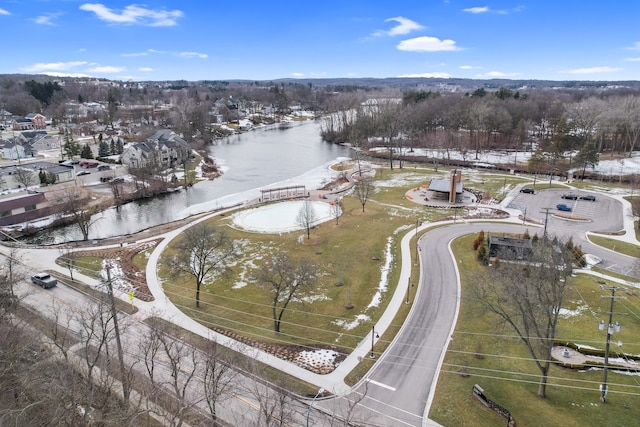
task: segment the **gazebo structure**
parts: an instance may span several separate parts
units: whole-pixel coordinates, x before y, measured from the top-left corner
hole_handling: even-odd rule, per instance
[[[427,189],[432,192],[434,198],[441,200],[447,200],[451,204],[455,204],[460,201],[463,191],[463,184],[461,178],[462,172],[456,169],[452,169],[448,180],[432,180]]]

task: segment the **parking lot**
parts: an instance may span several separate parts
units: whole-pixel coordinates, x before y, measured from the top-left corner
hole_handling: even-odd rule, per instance
[[[623,228],[623,210],[620,202],[612,198],[599,194],[594,194],[590,192],[562,189],[541,189],[532,194],[523,192],[518,193],[511,201],[508,207],[526,212],[527,218],[543,224],[548,215],[547,231],[556,234],[563,235],[581,231],[590,231],[609,232],[618,231]],[[553,214],[573,215],[586,218],[588,221],[579,221],[564,219]],[[561,204],[567,205],[572,211],[564,212],[556,208]],[[580,199],[586,196],[595,196],[595,201]],[[562,197],[570,194],[576,197],[564,198]]]

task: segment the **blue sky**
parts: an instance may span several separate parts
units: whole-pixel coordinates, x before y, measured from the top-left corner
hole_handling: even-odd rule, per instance
[[[591,1],[557,0],[494,1],[418,0],[229,1],[199,0],[90,3],[76,0],[0,0],[0,27],[4,36],[0,73],[43,73],[55,75],[90,76],[121,80],[214,80],[237,79],[264,80],[281,78],[398,77],[406,76],[570,80],[640,80],[640,3],[636,0]]]

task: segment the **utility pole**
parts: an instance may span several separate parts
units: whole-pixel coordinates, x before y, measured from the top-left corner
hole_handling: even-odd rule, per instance
[[[129,380],[127,376],[123,355],[123,351],[117,316],[117,312],[112,283],[109,263],[107,263],[106,274],[107,272],[107,285],[108,295],[110,302],[116,342],[120,368],[122,386],[123,390],[123,397],[125,408],[128,408],[129,403],[130,391]]]
[[[611,291],[611,296],[601,296],[604,298],[610,298],[610,308],[608,313],[609,315],[607,329],[607,333],[604,364],[602,385],[600,386],[601,396],[601,402],[605,404],[608,390],[607,380],[608,370],[608,363],[610,348],[611,335],[615,332],[620,332],[620,326],[617,322],[613,325],[613,314],[614,302],[616,298],[625,298],[620,296],[616,297],[614,292],[625,289],[621,287],[606,286],[601,282],[601,289]],[[603,330],[605,326],[603,321],[601,319],[599,326],[600,330]]]
[[[547,231],[547,227],[549,212],[552,208],[541,208],[545,210],[545,218],[543,235],[543,239],[546,239]]]

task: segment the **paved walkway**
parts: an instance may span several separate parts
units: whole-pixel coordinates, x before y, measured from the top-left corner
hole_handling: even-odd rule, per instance
[[[157,316],[199,335],[235,349],[262,362],[339,396],[348,394],[351,389],[344,381],[345,376],[355,368],[363,358],[367,358],[371,344],[371,339],[368,335],[359,343],[350,355],[331,373],[322,375],[313,373],[292,363],[233,340],[225,336],[214,332],[186,315],[174,305],[165,294],[157,276],[157,264],[160,256],[169,243],[185,229],[214,216],[228,213],[238,208],[233,208],[201,216],[193,222],[167,233],[143,240],[164,238],[151,254],[147,264],[146,275],[149,288],[155,301],[147,302],[137,300],[133,302],[139,310],[135,317],[141,319],[152,316]],[[24,250],[24,263],[68,274],[68,270],[54,263],[61,254],[57,249]],[[377,330],[381,336],[390,325],[397,312],[404,302],[405,286],[398,285],[385,311],[375,325]],[[401,243],[402,260],[399,284],[407,283],[411,273],[412,266],[409,243],[416,231],[412,230],[406,234]],[[625,240],[639,244],[635,237],[633,217],[626,213],[631,205],[625,200],[621,200],[625,209]],[[319,200],[336,200],[346,188],[341,188],[333,192],[318,190],[309,191],[311,196]],[[521,212],[506,208],[511,198],[507,196],[501,205],[485,205],[489,208],[497,208],[509,212],[512,216],[504,222],[522,223],[518,216]],[[73,276],[90,285],[99,284],[95,279],[77,273]],[[426,223],[418,228],[419,233],[435,225]],[[116,292],[117,297],[129,302],[127,295],[121,292]],[[425,417],[423,425],[437,425]],[[259,203],[255,200],[242,205],[244,207]],[[510,194],[515,195],[520,190],[517,186]],[[2,251],[8,254],[8,248],[2,246]],[[112,245],[101,248],[119,246]]]

